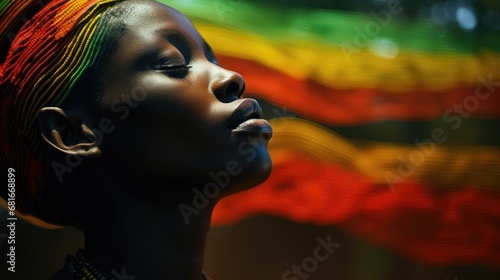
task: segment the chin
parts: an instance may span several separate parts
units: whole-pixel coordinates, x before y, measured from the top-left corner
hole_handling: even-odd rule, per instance
[[[257,186],[261,184],[267,180],[271,174],[272,170],[272,161],[267,149],[263,149],[257,153],[254,159],[250,161],[246,161],[240,162],[237,169],[227,170],[228,171],[233,171],[230,182],[225,192],[225,195],[228,195],[243,191]],[[233,161],[234,165],[237,164]]]

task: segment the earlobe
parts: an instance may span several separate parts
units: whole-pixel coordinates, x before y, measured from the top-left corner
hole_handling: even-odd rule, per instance
[[[86,124],[70,119],[64,111],[58,107],[45,107],[40,109],[37,116],[39,127],[42,135],[42,139],[50,146],[58,150],[63,153],[71,155],[78,155],[84,158],[95,158],[100,156],[101,152],[97,144],[97,138],[90,128]]]

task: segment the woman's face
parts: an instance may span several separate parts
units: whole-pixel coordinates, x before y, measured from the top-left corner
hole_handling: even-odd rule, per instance
[[[156,2],[131,0],[118,5],[129,5],[131,9],[125,20],[126,28],[119,40],[117,48],[109,58],[103,74],[100,107],[111,118],[97,122],[104,137],[102,143],[103,161],[118,168],[125,177],[129,175],[162,182],[182,182],[175,179],[215,183],[223,188],[231,182],[248,187],[261,183],[270,175],[271,161],[266,147],[273,131],[268,122],[262,119],[261,110],[256,100],[241,98],[244,88],[244,80],[239,74],[225,69],[218,64],[213,52],[188,19],[176,10]]]

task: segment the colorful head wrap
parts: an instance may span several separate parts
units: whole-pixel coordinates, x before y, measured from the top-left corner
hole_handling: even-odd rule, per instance
[[[35,117],[40,108],[47,106],[58,106],[64,101],[85,70],[97,63],[105,45],[105,36],[109,29],[108,25],[99,23],[99,19],[110,6],[121,0],[55,0],[45,3],[39,0],[8,0],[0,2],[0,63],[0,143],[0,165],[3,173],[8,167],[16,170],[17,208],[27,213],[40,199],[45,180],[42,170],[41,160],[42,156],[39,149],[40,135],[36,128]],[[2,197],[6,197],[6,187],[0,191]],[[31,15],[35,15],[28,20]]]

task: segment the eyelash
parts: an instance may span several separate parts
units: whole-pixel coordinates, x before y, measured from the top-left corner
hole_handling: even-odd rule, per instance
[[[193,66],[190,65],[183,64],[181,65],[159,65],[155,67],[155,70],[162,73],[169,74],[187,74],[188,70]]]

